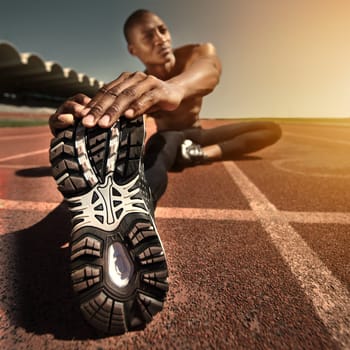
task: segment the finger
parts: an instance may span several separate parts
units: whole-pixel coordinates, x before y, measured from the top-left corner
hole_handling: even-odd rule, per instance
[[[113,101],[115,100],[115,96],[114,96],[110,94],[105,94],[105,96],[93,107],[91,109],[87,115],[82,117],[82,122],[84,126],[88,127],[92,127],[96,125],[98,121],[104,113],[105,109],[112,105]]]
[[[122,73],[118,79],[113,81],[105,86],[106,90],[108,91],[112,91],[117,94],[119,93],[125,88],[131,85],[135,84],[136,81],[140,81],[145,79],[147,78],[147,74],[138,71],[136,72],[130,73],[128,72]],[[121,84],[125,83],[125,85]]]
[[[159,101],[160,96],[160,92],[163,86],[158,79],[151,75],[149,75],[146,80],[145,80],[140,84],[140,88],[144,93],[130,105],[128,109],[123,114],[128,118],[132,118],[152,109],[153,111],[159,109],[155,106]]]
[[[74,96],[74,97],[68,100],[58,108],[54,114],[50,116],[49,121],[49,125],[51,130],[54,135],[57,129],[63,129],[68,127],[74,123],[74,119],[79,117],[79,113],[85,106],[77,102],[73,101],[73,99],[77,100],[81,102],[87,101],[88,97],[86,96],[82,96],[78,97]]]
[[[147,74],[140,72],[134,73],[123,73],[117,80],[110,83],[101,88],[98,94],[91,101],[88,106],[90,109],[89,113],[93,115],[98,119],[99,115],[99,105],[104,104],[104,100],[106,97],[106,95],[111,95],[115,97],[115,98],[131,86],[147,78]],[[98,106],[96,111],[94,107]]]
[[[90,104],[91,98],[83,94],[79,94],[76,99],[75,101],[80,104],[86,106],[87,106],[89,102]]]
[[[71,114],[59,114],[57,118],[57,124],[59,128],[65,128],[74,125],[74,116]]]
[[[49,119],[49,124],[51,131],[54,135],[56,134],[58,130],[67,128],[68,127],[74,124],[74,116],[71,114],[58,114],[54,113],[56,114],[51,115]]]
[[[135,117],[143,114],[152,110],[153,111],[157,110],[157,103],[159,102],[160,98],[159,92],[156,88],[145,93],[131,104],[124,114],[127,118],[131,119]]]
[[[97,93],[89,102],[86,107],[87,108],[82,111],[82,116],[86,116],[90,111],[104,96],[108,91],[114,87],[119,85],[129,77],[133,73],[125,72],[124,72],[116,79],[109,83],[104,85],[99,89]]]
[[[140,97],[141,93],[138,89],[138,87],[132,86],[121,93],[113,102],[106,111],[105,113],[98,122],[98,125],[106,128],[112,126],[119,118],[119,117],[125,113],[125,111],[129,109],[131,104]]]
[[[139,96],[144,92],[144,86],[143,81],[145,81],[147,76],[143,73],[141,74],[134,74],[130,76],[118,85],[115,86],[109,90],[107,90],[104,94],[91,109],[87,116],[84,118],[89,125],[96,125],[97,122],[102,127],[110,127],[121,115],[126,108],[130,104]]]
[[[79,118],[80,113],[85,107],[84,105],[79,103],[72,100],[69,100],[59,107],[56,113],[57,114],[65,114],[70,113],[68,114],[73,114],[74,116]]]
[[[75,95],[68,99],[71,101],[73,101],[85,106],[91,101],[91,98],[84,94],[80,93]]]
[[[147,78],[139,81],[134,85],[129,86],[122,91],[116,98],[113,103],[106,111],[98,123],[102,127],[109,127],[115,123],[121,115],[126,113],[128,118],[133,118],[134,114],[132,110],[130,110],[130,106],[136,104],[139,98],[146,93],[154,90],[159,84],[159,80],[151,76],[147,76]],[[156,102],[152,102],[149,97],[148,100],[151,104]],[[147,105],[146,109],[150,107]],[[142,79],[142,77],[139,78]]]

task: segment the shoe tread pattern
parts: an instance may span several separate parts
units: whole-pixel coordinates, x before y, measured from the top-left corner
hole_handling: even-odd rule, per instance
[[[58,186],[58,190],[65,196],[75,195],[84,192],[88,187],[88,183],[82,175],[82,171],[77,158],[77,154],[74,143],[75,139],[75,131],[74,127],[72,127],[60,132],[51,142],[50,149],[50,160],[52,168],[52,173]]]
[[[135,120],[121,119],[116,135],[105,129],[93,128],[85,132],[85,141],[88,160],[83,167],[78,159],[80,155],[76,146],[77,126],[64,130],[51,142],[50,159],[58,188],[68,201],[91,192],[91,204],[97,213],[99,209],[97,198],[94,194],[94,186],[88,181],[86,173],[92,169],[99,183],[103,183],[108,173],[113,172],[113,179],[116,184],[123,186],[129,183],[139,175],[139,179],[128,191],[136,191],[135,198],[141,200],[139,206],[148,209],[148,215],[136,210],[125,217],[113,232],[107,232],[98,228],[82,224],[82,227],[72,233],[70,248],[71,252],[71,277],[73,288],[79,298],[81,311],[88,323],[102,333],[111,334],[120,334],[130,330],[143,329],[155,314],[162,310],[168,289],[168,271],[163,248],[154,223],[149,189],[144,176],[143,165],[140,160],[143,151],[144,133],[143,117]],[[107,271],[108,248],[113,241],[121,242],[126,248],[130,255],[134,268],[132,280],[126,290],[119,290],[109,279]],[[81,203],[70,201],[73,225],[79,225],[79,215],[83,215],[83,208],[80,212]],[[110,141],[118,135],[118,148],[109,147]],[[121,192],[113,188],[113,192]],[[109,164],[112,158],[113,164]],[[74,213],[75,208],[79,209]]]

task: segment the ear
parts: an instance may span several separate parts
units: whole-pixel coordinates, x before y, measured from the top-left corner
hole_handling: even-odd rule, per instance
[[[135,56],[136,55],[134,46],[132,44],[128,44],[128,50],[131,55]]]

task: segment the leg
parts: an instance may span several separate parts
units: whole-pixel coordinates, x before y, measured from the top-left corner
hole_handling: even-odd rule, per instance
[[[273,144],[278,141],[281,137],[281,129],[277,124],[273,123],[269,123],[263,122],[260,129],[252,129],[252,130],[237,136],[231,140],[223,141],[218,144],[222,151],[222,159],[226,160],[235,158],[240,156],[244,154],[255,152]]]
[[[149,140],[146,146],[144,159],[146,179],[151,189],[154,202],[156,203],[164,193],[166,189],[168,181],[168,177],[167,173],[174,165],[179,148],[184,139],[184,136],[182,132],[174,131],[168,131],[166,132],[159,132],[153,135]]]
[[[281,136],[281,130],[279,126],[272,122],[249,122],[245,123],[241,123],[225,125],[216,128],[208,129],[190,129],[185,131],[185,137],[199,144],[203,147],[203,151],[209,160],[232,159],[241,155],[259,150],[275,143]]]

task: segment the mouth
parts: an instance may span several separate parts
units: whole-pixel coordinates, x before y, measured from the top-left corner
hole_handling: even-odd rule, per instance
[[[158,54],[164,55],[170,53],[172,50],[173,49],[169,46],[161,46],[158,51],[160,53]]]

